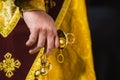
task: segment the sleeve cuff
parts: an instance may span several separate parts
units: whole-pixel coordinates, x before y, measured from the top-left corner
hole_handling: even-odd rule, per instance
[[[16,2],[17,6],[20,7],[21,11],[23,12],[35,10],[41,10],[46,11],[45,6],[44,0],[19,0],[17,1]]]

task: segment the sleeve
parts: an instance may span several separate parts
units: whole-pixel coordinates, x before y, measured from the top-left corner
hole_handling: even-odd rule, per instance
[[[45,4],[44,0],[15,0],[15,4],[19,7],[20,7],[20,8],[23,12],[27,11],[36,10],[41,10],[45,11]]]

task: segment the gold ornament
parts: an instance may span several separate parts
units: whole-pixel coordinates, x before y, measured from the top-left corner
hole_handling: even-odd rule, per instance
[[[19,7],[18,7],[14,4],[14,0],[0,0],[0,33],[3,37],[7,37],[13,30],[18,22],[21,16],[19,9]]]
[[[15,68],[19,68],[21,65],[20,61],[18,60],[14,60],[14,58],[12,58],[12,56],[9,52],[5,54],[4,57],[5,59],[1,62],[0,63],[0,71],[2,71],[2,70],[6,73],[6,77],[10,78],[14,75],[13,71],[15,71]]]
[[[57,56],[57,60],[59,63],[63,63],[64,61],[64,57],[62,53],[62,50],[59,50],[59,54]]]
[[[59,45],[57,53],[58,53],[57,58],[58,63],[63,63],[64,62],[64,58],[63,51],[66,47],[68,44],[73,44],[75,40],[75,37],[73,33],[67,33],[67,34],[62,31],[63,30],[58,30],[57,33],[58,31],[59,41]]]
[[[46,58],[46,54],[44,53],[41,58],[40,61],[41,59],[41,65],[39,70],[35,71],[34,77],[35,75],[35,80],[39,80],[39,76],[40,77],[46,76],[51,69],[52,69],[52,65],[51,64]]]

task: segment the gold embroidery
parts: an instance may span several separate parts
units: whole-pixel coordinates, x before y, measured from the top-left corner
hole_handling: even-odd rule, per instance
[[[63,31],[59,29],[57,32],[58,32],[59,40],[59,44],[60,44],[58,48],[58,52],[56,53],[58,53],[57,58],[58,63],[63,63],[64,62],[64,58],[63,51],[66,47],[68,44],[73,44],[75,40],[75,37],[73,33],[67,33],[67,34],[63,32]]]
[[[19,8],[14,5],[14,1],[12,0],[3,0],[5,1],[0,1],[0,33],[3,37],[7,37],[13,30],[15,27],[21,16],[19,9]]]
[[[63,63],[64,61],[64,55],[62,54],[62,50],[58,50],[57,54],[58,52],[57,59],[58,63]]]
[[[0,71],[2,71],[2,70],[6,73],[6,77],[10,78],[14,75],[13,71],[15,71],[15,68],[19,68],[21,65],[20,61],[18,60],[14,60],[14,58],[12,58],[12,56],[9,52],[5,54],[4,57],[5,59],[1,62],[0,63]]]
[[[17,7],[15,12],[11,20],[8,24],[9,25],[5,26],[0,25],[1,31],[0,29],[0,34],[4,37],[6,37],[12,32],[15,27],[21,16],[20,11],[19,13],[19,8]]]

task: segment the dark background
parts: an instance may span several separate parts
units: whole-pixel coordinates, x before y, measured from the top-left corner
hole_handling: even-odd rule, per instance
[[[97,80],[120,80],[120,11],[119,4],[120,6],[119,0],[87,0],[86,3],[87,5],[88,19],[91,32],[92,42],[93,54],[95,69]]]

